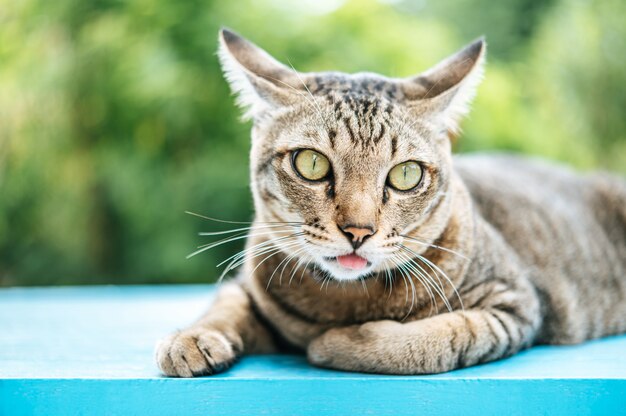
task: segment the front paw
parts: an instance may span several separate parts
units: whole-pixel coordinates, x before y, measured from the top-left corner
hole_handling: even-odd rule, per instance
[[[353,371],[375,371],[383,363],[379,363],[382,358],[381,351],[389,336],[401,331],[402,325],[394,321],[371,321],[363,324],[330,329],[312,341],[307,347],[307,356],[310,363],[323,367]]]
[[[330,329],[311,341],[307,348],[307,359],[311,364],[322,367],[337,368],[332,362],[342,360],[337,355],[341,355],[341,351],[345,349],[350,341],[355,339],[358,335],[358,327],[352,327],[334,328]]]
[[[240,338],[233,342],[220,331],[204,328],[194,328],[175,333],[159,341],[156,347],[156,361],[161,371],[167,376],[180,377],[190,377],[214,374],[227,368],[234,362],[241,350]]]

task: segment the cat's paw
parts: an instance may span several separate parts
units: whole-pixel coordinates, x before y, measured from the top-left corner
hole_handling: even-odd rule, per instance
[[[391,336],[401,330],[403,324],[393,321],[384,320],[368,322],[360,325],[355,325],[330,329],[311,341],[307,349],[307,356],[310,363],[318,366],[353,371],[377,371],[374,367],[378,365],[377,361],[381,359],[380,351],[385,351],[384,345]]]
[[[241,340],[237,338],[233,343],[232,337],[227,337],[220,331],[204,328],[195,328],[177,332],[161,340],[157,344],[155,352],[157,363],[160,369],[165,375],[175,377],[190,377],[214,374],[228,368],[235,360],[242,350]]]

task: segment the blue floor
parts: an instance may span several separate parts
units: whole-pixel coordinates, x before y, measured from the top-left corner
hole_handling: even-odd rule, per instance
[[[506,360],[440,375],[424,376],[382,376],[331,371],[310,367],[302,356],[268,356],[246,357],[226,373],[198,379],[168,379],[160,376],[153,360],[154,343],[160,337],[191,322],[201,314],[211,299],[213,287],[208,285],[179,286],[0,289],[0,415],[53,414],[66,415],[91,414],[95,415],[220,414],[268,414],[272,415],[321,414],[478,414],[617,414],[626,415],[626,336],[608,338],[576,346],[536,347]]]

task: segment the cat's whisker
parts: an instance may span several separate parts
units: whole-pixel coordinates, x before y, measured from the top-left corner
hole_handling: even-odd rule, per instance
[[[299,255],[306,250],[306,247],[302,247],[302,248],[288,256],[280,263],[276,269],[272,274],[272,277],[280,267],[281,271],[279,278],[279,284],[282,285],[282,278],[287,266],[292,260],[296,259],[296,264],[292,266],[292,270],[300,264],[303,258]],[[289,287],[291,283],[291,279],[289,285]],[[272,278],[270,276],[270,281]],[[283,264],[281,268],[281,264]]]
[[[250,273],[250,276],[254,276],[254,274],[259,267],[268,260],[274,256],[281,252],[286,248],[292,246],[290,245],[291,246],[276,247],[276,249],[260,261],[256,266]],[[269,286],[269,281],[266,287],[266,291],[268,290]]]
[[[225,237],[223,239],[211,242],[212,243],[207,243],[199,245],[195,248],[200,249],[209,246],[216,243],[224,242],[226,243],[230,238],[242,236],[246,236],[248,233],[244,231],[245,232],[240,232],[236,234]]]
[[[416,294],[415,286],[408,272],[401,261],[395,261],[400,259],[397,255],[397,253],[392,259],[396,265],[402,276],[405,284],[406,293],[405,300],[405,306],[408,302],[408,295],[409,291],[408,287],[407,282],[411,285],[411,305],[408,312],[402,319],[403,320],[407,318],[413,310]]]
[[[471,261],[468,257],[463,254],[451,249],[442,246],[429,243],[420,240],[414,237],[407,235],[401,234],[400,236],[410,241],[410,242],[433,248],[447,252],[455,255],[462,258],[467,261]]]
[[[405,306],[408,302],[408,284],[405,276],[401,269],[400,270],[401,264],[397,262],[396,263],[393,257],[392,259],[392,261],[396,267],[396,270],[400,271],[400,274],[403,280],[405,287]]]
[[[385,284],[386,286],[388,281],[389,285],[389,292],[388,299],[390,298],[393,290],[393,280],[391,274],[391,272],[388,267],[389,259],[385,259],[383,262],[382,267],[384,268]]]
[[[293,278],[294,278],[295,274],[301,266],[305,259],[301,258],[297,263],[295,268],[292,272],[289,279],[289,284],[290,286]],[[304,266],[302,270],[302,272],[300,276],[300,282],[302,281],[304,274],[304,273],[313,259],[311,256]]]
[[[403,255],[403,256],[407,262],[407,266],[422,277],[426,283],[430,285],[441,299],[448,310],[448,311],[452,312],[453,309],[450,304],[441,285],[441,280],[439,285],[436,284],[431,275],[424,270],[420,265],[407,255]]]
[[[297,239],[299,235],[297,232],[296,234],[266,241],[264,242],[248,248],[241,251],[221,262],[217,267],[219,267],[230,260],[230,263],[225,268],[218,280],[220,282],[229,271],[233,270],[242,265],[248,260],[250,260],[267,253],[275,251],[280,251],[300,243]]]
[[[248,253],[246,253],[235,259],[226,267],[222,273],[222,276],[226,275],[230,270],[233,270],[243,265],[248,261],[256,258],[262,255],[276,251],[280,251],[282,250],[296,245],[295,242],[285,242],[284,244],[278,245],[270,245]]]
[[[455,294],[459,301],[461,308],[462,311],[465,312],[463,301],[455,285],[443,270],[442,270],[435,264],[426,258],[422,256],[419,256],[418,259],[431,266],[435,268],[435,270],[445,278],[452,288]]]
[[[313,263],[313,276],[316,276],[317,274],[320,270],[317,268],[317,264],[315,263]],[[300,276],[299,282],[302,283],[302,281],[304,274],[304,270],[303,272]],[[310,261],[309,259],[309,264],[313,259],[312,257]],[[323,269],[322,271],[321,269],[322,273],[326,273]],[[307,266],[308,268],[308,264],[307,262]]]
[[[216,222],[223,223],[232,224],[251,225],[256,223],[261,224],[282,224],[303,225],[305,222],[301,222],[293,221],[294,222],[276,221],[265,222],[259,221],[245,222],[237,221],[223,220],[207,216],[189,211],[185,211],[185,213],[194,216],[204,219]]]
[[[280,251],[298,245],[299,243],[297,240],[293,241],[286,240],[280,244],[276,244],[276,242],[272,242],[272,244],[268,244],[267,246],[261,247],[255,250],[244,253],[239,253],[237,258],[232,260],[221,275],[225,275],[229,270],[232,270],[246,263],[246,261],[251,260],[262,255],[275,251]]]
[[[403,256],[409,263],[410,267],[420,269],[415,271],[421,275],[426,282],[430,284],[440,297],[448,309],[451,310],[451,307],[446,296],[445,295],[445,291],[443,287],[443,284],[436,272],[431,267],[431,271],[434,273],[437,283],[433,278],[423,267],[412,258],[404,253]],[[402,246],[398,246],[403,250],[406,249]]]
[[[187,260],[188,259],[194,256],[203,252],[219,246],[227,243],[251,237],[268,235],[274,232],[262,232],[264,233],[248,234],[238,235],[229,237],[203,246],[199,249],[192,253],[187,256]]]
[[[433,288],[436,293],[441,299],[448,310],[450,310],[449,302],[445,294],[445,291],[442,283],[438,276],[434,277],[417,262],[416,263],[416,259],[409,256],[405,254],[404,256],[410,267],[416,270],[416,273],[419,273],[428,284]]]
[[[464,313],[465,310],[464,305],[461,297],[455,285],[447,275],[441,268],[431,261],[425,257],[420,255],[409,248],[404,246],[401,246],[404,250],[409,252],[417,258],[426,264],[435,269],[435,271],[445,278],[448,283],[452,288],[455,294],[459,301],[461,308]]]
[[[239,228],[228,230],[212,232],[201,232],[197,235],[204,236],[210,236],[221,235],[246,231],[257,229],[263,229],[284,228],[292,227],[293,228],[298,227],[298,225],[282,225],[279,224],[275,225],[251,225],[253,226]]]
[[[225,263],[236,257],[241,257],[245,255],[253,252],[258,249],[261,249],[265,247],[270,246],[275,242],[278,242],[301,236],[304,233],[299,232],[284,236],[283,236],[272,239],[266,240],[250,247],[245,248],[237,253],[231,256],[219,263],[216,267],[220,267]]]
[[[359,280],[360,280],[365,293],[368,298],[370,297],[368,287],[367,289],[367,284],[364,277],[360,277]]]
[[[320,285],[320,293],[323,290],[324,284],[325,283],[327,278],[329,278],[327,274],[324,274],[322,280],[321,284]]]
[[[293,265],[291,269],[291,273],[288,281],[288,285],[290,288],[292,281],[293,277],[295,274],[295,270],[296,272],[304,261],[304,259],[301,255],[297,260],[295,265]],[[282,276],[285,270],[285,266],[284,265],[279,278],[281,280],[282,280]]]
[[[284,268],[288,263],[291,259],[295,258],[298,254],[306,249],[306,247],[301,247],[288,255],[277,265],[270,277],[267,284],[269,288],[269,286],[274,276],[284,263],[285,266],[283,266],[283,270],[284,272]],[[281,272],[279,279],[279,285],[282,285],[282,274]]]
[[[402,261],[402,267],[406,270],[408,274],[413,276],[419,281],[427,292],[431,303],[431,307],[430,314],[436,309],[436,300],[433,292],[428,283],[428,279],[421,273],[412,266],[407,260],[411,260],[399,251],[396,256]]]
[[[421,273],[412,266],[407,260],[411,260],[405,257],[407,256],[401,257],[402,253],[398,253],[398,257],[402,259],[402,265],[409,275],[411,275],[417,279],[422,285],[426,291],[429,297],[430,303],[430,307],[429,316],[433,314],[436,309],[436,299],[434,294],[429,284],[428,278]]]
[[[249,234],[248,232],[241,232],[231,236],[226,237],[220,240],[198,246],[198,249],[208,249],[216,247],[230,242],[235,241],[249,237],[263,236],[268,235],[272,235],[281,232],[289,232],[294,230],[276,230],[272,231],[268,231]]]

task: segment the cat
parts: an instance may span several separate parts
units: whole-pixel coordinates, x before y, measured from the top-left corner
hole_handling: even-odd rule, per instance
[[[233,258],[228,269],[243,265],[237,278],[221,285],[209,311],[191,326],[159,341],[155,359],[166,376],[193,377],[221,372],[243,354],[270,353],[292,348],[305,352],[313,365],[349,371],[394,374],[422,374],[439,373],[500,359],[536,344],[570,344],[626,331],[626,183],[622,178],[601,173],[581,174],[546,162],[507,155],[451,155],[450,132],[455,134],[482,77],[487,45],[482,37],[421,75],[397,80],[370,73],[345,74],[336,72],[298,73],[230,30],[222,29],[219,36],[219,56],[225,75],[247,117],[252,119],[251,184],[256,212],[244,252]]]

